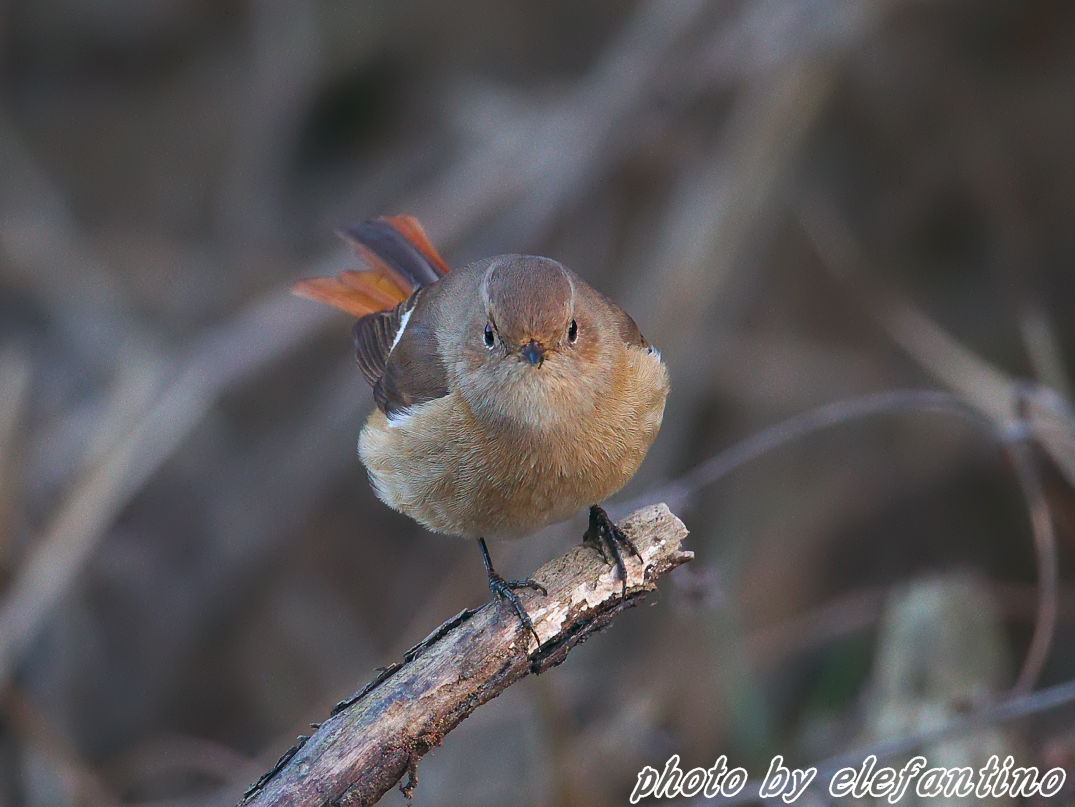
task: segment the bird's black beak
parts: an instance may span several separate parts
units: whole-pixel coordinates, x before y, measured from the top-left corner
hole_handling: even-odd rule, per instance
[[[521,356],[533,366],[540,367],[544,360],[545,354],[545,348],[535,340],[531,340],[520,349]]]

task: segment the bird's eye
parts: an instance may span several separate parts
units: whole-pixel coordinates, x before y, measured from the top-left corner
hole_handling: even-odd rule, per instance
[[[574,343],[577,341],[578,335],[578,328],[576,320],[572,320],[569,327],[567,335],[569,342]]]
[[[495,346],[495,335],[493,327],[491,323],[486,323],[484,331],[484,341],[486,346],[491,349]]]

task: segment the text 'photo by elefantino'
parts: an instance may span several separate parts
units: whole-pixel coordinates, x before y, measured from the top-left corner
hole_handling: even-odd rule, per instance
[[[1042,0],[640,0],[576,3],[113,0],[105,4],[15,0],[0,8],[0,807],[346,807],[904,805],[1063,807],[1075,801],[1075,176],[1075,4]]]

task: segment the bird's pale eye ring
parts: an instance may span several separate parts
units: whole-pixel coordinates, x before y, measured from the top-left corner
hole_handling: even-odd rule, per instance
[[[570,324],[567,334],[568,339],[570,343],[575,343],[578,338],[578,329],[577,322],[573,319]]]
[[[492,349],[495,345],[496,341],[494,329],[491,322],[487,322],[484,331],[484,341],[487,348]]]

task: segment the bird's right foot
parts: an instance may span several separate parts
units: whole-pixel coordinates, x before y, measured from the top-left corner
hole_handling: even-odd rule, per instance
[[[525,628],[532,634],[540,646],[541,640],[534,627],[532,621],[515,590],[520,589],[531,589],[539,591],[544,595],[548,594],[544,586],[532,579],[516,580],[506,580],[494,572],[489,575],[489,588],[496,598],[509,604]]]
[[[545,587],[533,579],[511,580],[505,579],[494,570],[484,538],[478,540],[488,576],[488,583],[490,590],[496,599],[508,603],[525,628],[532,634],[539,645],[541,641],[525,608],[515,591],[519,589],[530,589],[540,591],[542,595],[548,595]]]

